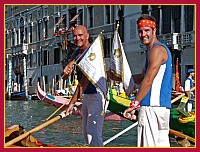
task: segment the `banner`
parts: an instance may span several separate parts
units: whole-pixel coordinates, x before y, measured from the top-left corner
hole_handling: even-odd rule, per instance
[[[178,92],[182,92],[184,91],[180,88],[182,88],[180,82],[179,74],[178,65],[178,59],[177,57],[176,63],[176,67],[175,80],[176,81],[175,90]]]
[[[107,83],[106,76],[106,71],[104,59],[104,51],[103,49],[101,35],[98,35],[98,36],[88,49],[85,54],[77,65],[84,74],[92,84],[100,89],[106,98],[107,89],[107,86],[106,81]]]
[[[110,65],[111,63],[111,72],[117,76],[117,77],[122,78],[122,82],[127,95],[129,95],[133,89],[134,87],[134,82],[130,68],[124,52],[124,51],[117,29],[114,34],[113,43]]]

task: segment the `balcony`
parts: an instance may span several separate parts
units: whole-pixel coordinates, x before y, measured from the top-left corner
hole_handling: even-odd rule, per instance
[[[192,32],[188,32],[181,35],[181,41],[182,45],[194,45],[195,41],[195,36],[194,31]]]
[[[14,55],[25,54],[27,55],[28,48],[28,44],[27,43],[23,43],[23,44],[16,45],[11,47],[11,49]]]
[[[192,32],[180,33],[165,34],[161,35],[158,36],[159,41],[167,45],[167,46],[173,48],[171,49],[182,50],[183,47],[190,46],[194,46],[195,41],[195,37],[194,32],[193,30]]]

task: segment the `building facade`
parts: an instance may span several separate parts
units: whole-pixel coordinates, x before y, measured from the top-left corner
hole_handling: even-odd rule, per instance
[[[11,75],[12,83],[17,82],[19,90],[22,90],[24,86],[24,78],[27,78],[29,94],[34,94],[36,82],[39,82],[48,92],[54,83],[57,85],[57,89],[66,87],[57,83],[60,79],[63,68],[68,62],[71,54],[76,48],[73,42],[73,28],[77,25],[85,25],[89,30],[91,43],[96,38],[99,33],[103,31],[103,38],[104,52],[107,69],[109,68],[109,61],[112,44],[113,35],[116,28],[116,24],[119,23],[119,32],[130,67],[133,75],[141,72],[144,63],[145,53],[145,48],[140,42],[137,32],[136,19],[143,13],[147,13],[153,15],[157,20],[157,32],[159,40],[167,45],[172,53],[173,59],[173,66],[175,70],[175,63],[177,58],[179,59],[181,83],[183,83],[187,69],[192,67],[195,68],[195,5],[189,5],[125,5],[5,5],[5,61],[6,65],[5,69],[6,73],[6,85],[8,81],[9,62],[12,61],[12,68]],[[26,72],[24,72],[23,59],[26,58]]]

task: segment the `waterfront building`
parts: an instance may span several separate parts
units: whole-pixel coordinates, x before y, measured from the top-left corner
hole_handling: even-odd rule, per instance
[[[91,43],[95,39],[100,32],[103,31],[103,43],[107,70],[109,67],[109,61],[112,45],[112,41],[117,22],[119,25],[119,32],[130,67],[133,75],[140,73],[144,63],[145,53],[145,48],[140,42],[137,31],[136,20],[143,13],[148,13],[154,16],[158,20],[157,29],[157,33],[159,40],[167,45],[172,53],[174,73],[176,60],[178,57],[181,82],[183,84],[187,69],[195,67],[195,5],[5,5],[5,61],[6,65],[5,69],[6,85],[8,82],[8,75],[9,68],[8,63],[12,61],[12,71],[11,76],[12,80],[12,84],[17,83],[18,85],[18,90],[22,90],[24,83],[24,73],[26,74],[28,85],[29,94],[34,94],[36,83],[39,82],[46,91],[51,90],[53,84],[56,85],[55,89],[61,89],[66,87],[66,82],[62,83],[61,82],[57,83],[61,78],[61,74],[63,67],[67,64],[71,54],[76,48],[73,42],[73,26],[82,24],[87,27],[90,34]],[[26,60],[26,72],[24,72],[23,62],[24,56]],[[74,79],[73,75],[71,81]]]

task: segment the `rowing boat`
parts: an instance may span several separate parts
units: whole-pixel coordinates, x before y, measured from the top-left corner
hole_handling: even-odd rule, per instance
[[[9,99],[12,100],[27,100],[26,96],[25,91],[21,91],[19,92],[12,92],[10,98],[9,96],[7,92],[6,92],[5,96],[8,101]]]
[[[190,112],[188,117],[185,116],[176,109],[178,108],[171,108],[170,111],[170,129],[172,129],[180,132],[191,137],[195,138],[195,114],[194,112]],[[116,95],[110,93],[110,99],[108,107],[109,108],[107,109],[116,114],[123,114],[124,110],[129,107],[131,100],[127,98],[123,98]]]
[[[185,134],[191,137],[195,138],[195,113],[193,112],[189,112],[190,117],[185,116],[178,111],[174,108],[172,110],[171,108],[170,119],[170,128],[176,130]]]
[[[41,142],[35,138],[31,135],[29,135],[29,136],[19,141],[14,144],[9,146],[10,147],[57,147],[59,146],[55,146],[50,144],[45,144]],[[18,125],[10,125],[12,126],[7,126],[5,132],[5,143],[6,143],[11,140],[25,133],[26,133],[26,132],[22,126]]]
[[[42,90],[38,82],[36,89],[36,93],[38,97],[40,100],[45,102],[51,105],[57,107],[55,108],[60,108],[66,101],[67,103],[59,110],[65,110],[68,104],[69,104],[70,98],[69,96],[65,97],[67,96],[56,96],[49,94]],[[117,114],[110,111],[108,113],[107,111],[105,115],[105,119],[106,121],[110,120],[119,121],[124,120],[128,120],[124,118]],[[81,107],[81,100],[78,100],[75,104],[75,105],[77,108],[77,110],[75,111],[73,111],[72,115],[75,115],[77,117],[82,118]]]
[[[38,82],[36,89],[36,93],[38,97],[41,101],[45,102],[57,108],[61,107],[64,103],[65,105],[59,110],[65,110],[68,105],[70,101],[70,99],[62,97],[63,96],[54,96],[42,90]],[[75,105],[77,109],[75,112],[74,110],[72,114],[78,117],[82,117],[81,111],[81,107],[82,103],[79,101],[78,100],[75,104]]]

